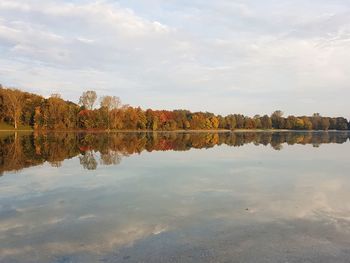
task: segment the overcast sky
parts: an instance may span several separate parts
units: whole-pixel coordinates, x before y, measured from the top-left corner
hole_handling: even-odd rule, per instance
[[[0,0],[0,83],[48,96],[52,93],[61,93],[64,98],[77,102],[82,91],[93,89],[100,95],[118,95],[124,103],[145,108],[166,109],[186,108],[195,111],[209,111],[220,114],[241,113],[250,115],[269,113],[279,108],[287,114],[303,115],[319,112],[323,115],[350,117],[348,101],[350,94],[350,4],[349,0],[195,0],[136,0],[108,1],[62,0],[58,1],[44,0]]]

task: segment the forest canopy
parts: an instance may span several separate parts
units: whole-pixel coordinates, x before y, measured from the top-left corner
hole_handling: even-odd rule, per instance
[[[29,127],[38,130],[141,130],[162,131],[185,130],[214,130],[223,129],[227,130],[244,129],[276,129],[299,130],[350,130],[350,122],[345,117],[325,117],[316,112],[311,116],[289,116],[285,117],[282,111],[278,110],[269,115],[257,115],[251,117],[240,114],[230,114],[226,116],[216,115],[209,112],[191,112],[187,110],[161,110],[143,109],[122,104],[120,98],[115,96],[104,96],[99,99],[95,91],[90,90],[83,92],[78,103],[64,100],[59,94],[52,94],[48,99],[38,95],[11,88],[6,88],[0,85],[0,123],[10,125],[15,129],[22,127]],[[98,106],[96,101],[100,102]]]

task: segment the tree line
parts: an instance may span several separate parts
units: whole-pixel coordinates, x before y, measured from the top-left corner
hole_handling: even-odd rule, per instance
[[[276,129],[299,130],[350,130],[350,122],[345,117],[324,117],[317,113],[310,116],[290,116],[284,117],[282,111],[277,110],[270,115],[257,115],[251,117],[240,114],[231,114],[224,116],[206,112],[191,112],[187,110],[154,110],[150,109],[144,110],[138,107],[122,104],[118,96],[104,96],[100,98],[99,107],[95,107],[98,98],[95,91],[87,91],[82,94],[78,103],[64,100],[59,94],[53,94],[48,98],[11,88],[6,88],[0,85],[0,122],[7,123],[17,129],[21,126],[28,126],[40,130],[72,130],[77,129],[100,130],[141,130],[162,131],[185,130],[210,130],[225,129],[229,130],[242,129]]]
[[[122,158],[134,154],[139,154],[145,151],[186,151],[192,148],[200,149],[205,148],[211,148],[217,145],[226,145],[234,147],[239,147],[252,142],[256,145],[269,145],[276,150],[281,150],[285,142],[289,145],[298,144],[310,144],[316,147],[325,143],[336,143],[341,144],[346,142],[350,137],[349,132],[330,132],[326,133],[308,132],[271,132],[267,133],[259,132],[239,132],[235,133],[227,132],[176,133],[164,132],[144,132],[126,133],[120,132],[110,133],[58,132],[60,133],[50,132],[47,133],[36,131],[33,133],[25,133],[21,134],[15,132],[8,134],[0,134],[0,176],[6,171],[16,171],[28,167],[39,165],[48,162],[54,167],[59,167],[63,161],[77,156],[83,168],[90,170],[96,169],[98,165],[115,165],[120,163]]]

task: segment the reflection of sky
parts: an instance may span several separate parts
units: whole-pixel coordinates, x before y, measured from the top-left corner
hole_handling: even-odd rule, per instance
[[[14,259],[37,262],[68,260],[87,262],[94,262],[104,257],[118,259],[118,253],[130,253],[143,258],[154,245],[156,252],[159,247],[177,254],[184,251],[186,244],[194,250],[190,254],[195,256],[199,249],[214,247],[214,251],[206,251],[209,260],[231,243],[238,242],[234,251],[239,254],[255,246],[267,248],[259,243],[264,236],[276,247],[286,246],[291,247],[302,240],[317,250],[328,242],[329,253],[333,253],[350,240],[350,204],[350,182],[347,171],[350,167],[348,160],[350,143],[340,144],[327,144],[315,149],[310,145],[284,146],[284,151],[275,151],[271,147],[248,145],[239,148],[222,146],[206,150],[192,150],[185,152],[146,152],[126,158],[117,166],[102,166],[92,171],[82,170],[78,158],[65,161],[59,169],[46,164],[3,176],[0,180],[0,252],[3,261]],[[289,234],[290,238],[282,235],[278,230]],[[151,258],[157,254],[147,255]],[[298,252],[299,247],[293,247]]]

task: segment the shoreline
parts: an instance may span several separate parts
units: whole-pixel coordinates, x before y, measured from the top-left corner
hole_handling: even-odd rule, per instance
[[[24,129],[0,129],[0,132],[33,132],[48,133],[65,132],[88,133],[228,133],[251,132],[346,132],[346,131],[350,132],[350,130],[299,130],[277,129],[239,129],[231,130],[227,129],[207,130],[161,130],[156,131],[150,130],[105,130],[95,129],[97,130],[92,129],[60,130],[46,130]]]

